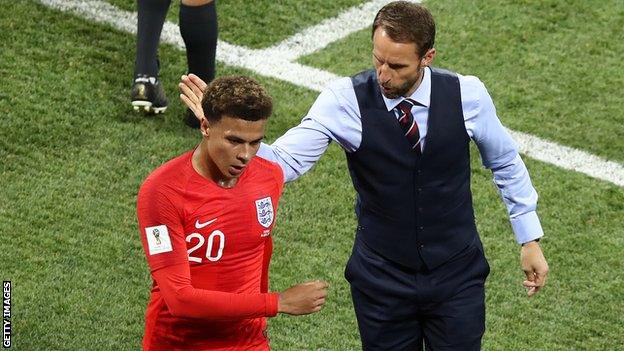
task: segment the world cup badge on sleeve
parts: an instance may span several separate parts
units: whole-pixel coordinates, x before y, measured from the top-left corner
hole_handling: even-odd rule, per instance
[[[274,217],[274,213],[272,204],[271,197],[266,197],[255,201],[258,222],[265,228],[269,228],[273,222]]]
[[[153,255],[172,251],[173,250],[170,236],[166,225],[157,225],[159,226],[146,227],[145,232],[146,236],[150,255]]]

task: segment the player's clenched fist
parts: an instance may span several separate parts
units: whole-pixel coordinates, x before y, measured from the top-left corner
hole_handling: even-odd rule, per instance
[[[278,312],[293,315],[304,315],[320,311],[324,304],[327,294],[328,282],[317,280],[296,285],[291,287],[280,293],[278,304]]]

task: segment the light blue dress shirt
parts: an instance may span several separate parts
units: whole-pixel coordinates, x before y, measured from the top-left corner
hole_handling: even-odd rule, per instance
[[[458,75],[460,85],[462,106],[466,130],[471,139],[475,142],[480,152],[483,165],[492,171],[495,183],[507,208],[513,230],[518,244],[534,240],[543,236],[543,231],[536,211],[538,195],[532,184],[526,167],[519,155],[517,145],[498,119],[493,102],[483,83],[477,77]],[[294,180],[310,169],[319,159],[328,147],[331,141],[335,141],[347,152],[354,152],[359,148],[362,136],[361,116],[351,79],[347,77],[333,82],[319,96],[299,125],[289,130],[271,145],[262,144],[257,156],[279,163],[282,168],[287,182]],[[429,68],[425,68],[421,84],[409,97],[424,106],[415,105],[411,110],[419,129],[421,148],[426,148],[427,124],[431,91],[431,73]],[[393,110],[404,98],[389,99],[382,95],[388,111]]]

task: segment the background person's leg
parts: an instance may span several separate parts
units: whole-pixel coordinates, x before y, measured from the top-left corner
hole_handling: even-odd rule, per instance
[[[158,78],[159,66],[157,55],[160,36],[171,0],[137,0],[138,11],[135,66],[134,80],[130,95],[131,95],[131,103],[135,111],[142,110],[149,113],[162,113],[166,110],[168,103],[163,87]]]
[[[215,1],[197,1],[183,0],[180,9],[180,31],[186,46],[186,50],[189,73],[193,73],[198,76],[207,83],[213,80],[215,76],[215,58],[218,34],[218,27]]]
[[[180,7],[179,17],[180,23],[180,32],[185,43],[188,67],[188,73],[193,73],[199,77],[207,83],[213,80],[215,76],[215,58],[218,34],[218,27],[215,1],[209,0],[183,0]],[[184,120],[188,126],[195,128],[199,128],[199,120],[188,110]]]
[[[138,18],[137,26],[136,53],[135,70],[134,75],[144,75],[150,77],[158,77],[158,69],[157,56],[158,46],[162,29],[171,0],[137,0]]]

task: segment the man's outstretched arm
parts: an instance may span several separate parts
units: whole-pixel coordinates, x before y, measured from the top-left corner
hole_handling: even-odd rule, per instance
[[[353,113],[348,114],[333,91],[327,89],[321,93],[302,122],[289,130],[272,144],[262,144],[257,155],[280,165],[284,173],[285,182],[293,181],[311,169],[327,149],[332,140],[338,142],[346,151],[353,151],[359,143],[360,131],[352,132],[357,129],[350,126],[359,123],[359,120],[354,123]],[[207,85],[197,76],[190,74],[182,76],[179,86],[181,92],[180,97],[182,101],[195,115],[200,120],[205,117],[201,102],[201,98]]]

